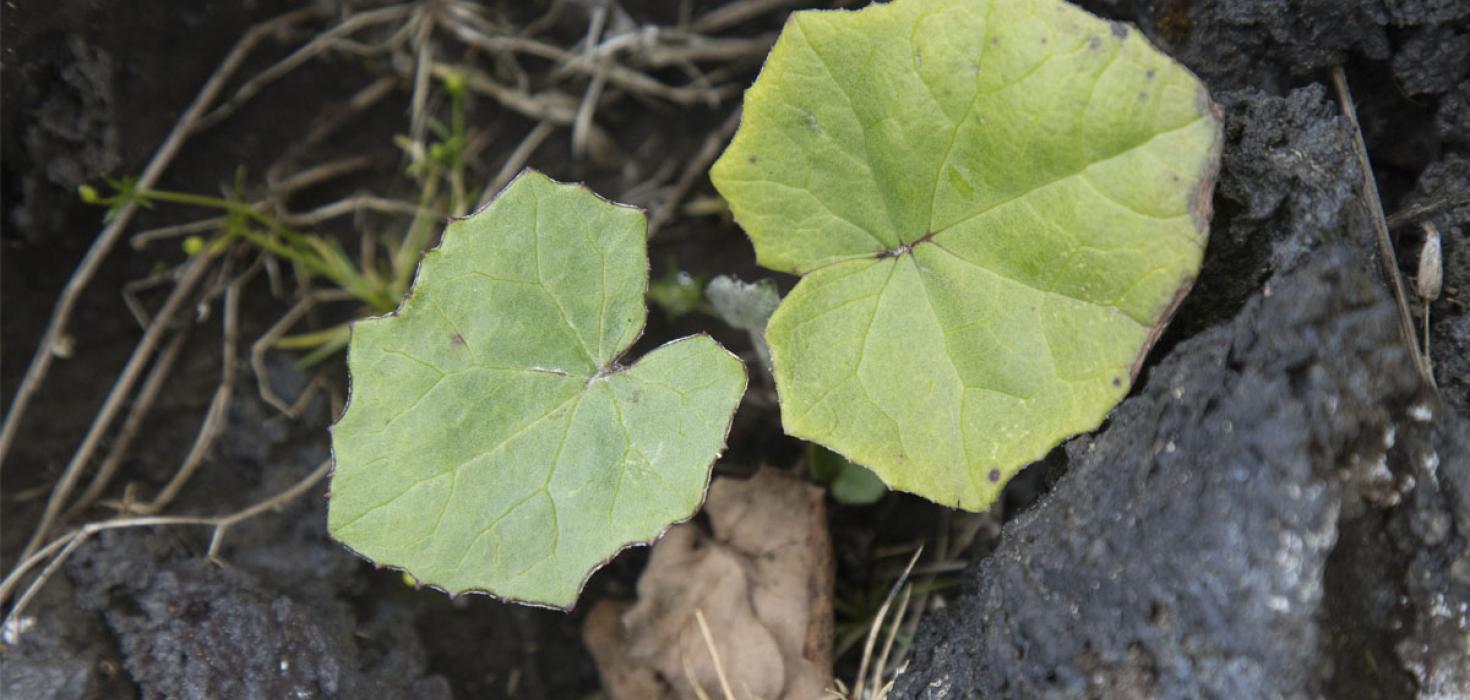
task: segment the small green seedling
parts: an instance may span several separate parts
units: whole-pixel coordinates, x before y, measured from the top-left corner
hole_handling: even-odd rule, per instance
[[[667,343],[628,367],[620,360],[645,326],[648,275],[646,221],[640,211],[606,202],[584,188],[559,184],[528,170],[511,183],[486,209],[449,225],[439,247],[424,256],[412,292],[396,314],[356,322],[349,349],[351,399],[332,436],[336,462],[328,518],[332,536],[379,564],[403,569],[419,582],[451,592],[482,591],[514,601],[569,608],[591,571],[629,544],[648,541],[698,509],[747,379],[742,363],[705,335]]]
[[[857,11],[809,11],[792,14],[745,101],[743,123],[711,175],[766,267],[803,276],[770,320],[767,334],[785,429],[871,468],[890,486],[971,511],[988,507],[1009,477],[1069,436],[1093,429],[1127,392],[1145,355],[1197,274],[1205,246],[1221,131],[1213,104],[1197,79],[1123,24],[1105,22],[1059,0],[898,0]]]
[[[851,462],[840,455],[816,444],[808,443],[806,456],[813,481],[827,486],[832,496],[837,502],[850,505],[867,505],[877,502],[887,493],[886,486],[871,470]]]

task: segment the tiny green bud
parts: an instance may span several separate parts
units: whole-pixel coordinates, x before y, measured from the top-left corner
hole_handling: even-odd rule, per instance
[[[450,71],[443,77],[443,85],[445,90],[452,95],[462,95],[466,93],[467,82],[463,73],[456,71]]]
[[[89,185],[83,184],[78,186],[78,193],[83,202],[91,204],[96,204],[99,200],[99,195],[95,188]]]
[[[205,249],[205,242],[200,236],[189,236],[183,240],[182,247],[185,253],[191,256],[200,254]]]

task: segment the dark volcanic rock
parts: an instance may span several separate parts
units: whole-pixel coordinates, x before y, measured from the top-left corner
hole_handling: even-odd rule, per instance
[[[1360,213],[1355,198],[1361,173],[1352,150],[1351,133],[1320,85],[1312,85],[1278,98],[1253,89],[1226,92],[1216,96],[1226,112],[1224,132],[1226,141],[1214,205],[1215,214],[1201,278],[1181,309],[1171,333],[1187,336],[1230,319],[1272,274],[1294,267],[1326,239],[1351,229],[1367,235],[1367,229],[1346,226]],[[1365,238],[1359,242],[1367,252],[1372,244]]]
[[[408,697],[449,698],[448,684],[441,678],[426,676],[426,656],[406,612],[379,620],[358,620],[348,604],[328,598],[297,599],[238,569],[218,566],[192,552],[166,545],[167,539],[132,532],[120,533],[82,551],[69,573],[79,584],[78,601],[84,607],[102,612],[122,651],[126,671],[143,689],[145,697],[174,698]],[[359,637],[382,648],[377,655],[359,647]]]
[[[1293,79],[1309,76],[1320,69],[1344,63],[1354,53],[1373,59],[1389,58],[1390,44],[1385,26],[1390,21],[1380,0],[1298,0],[1289,3],[1276,0],[1134,0],[1138,22],[1151,39],[1206,80],[1215,89],[1253,86],[1278,92]]]
[[[1463,147],[1470,147],[1470,79],[1459,84],[1454,91],[1443,98],[1435,116],[1435,126],[1438,136],[1448,145],[1457,145]]]
[[[1436,94],[1450,91],[1470,70],[1470,34],[1460,33],[1442,25],[1419,30],[1411,36],[1393,57],[1392,64],[1394,75],[1401,88],[1411,95]]]
[[[1470,687],[1470,444],[1466,424],[1423,389],[1397,334],[1394,308],[1376,278],[1361,270],[1360,257],[1335,246],[1319,250],[1305,267],[1273,281],[1234,321],[1185,341],[1153,371],[1146,390],[1117,409],[1106,431],[1068,446],[1071,468],[1050,496],[1006,527],[1001,546],[968,575],[968,590],[941,616],[930,617],[896,698],[1082,698],[1086,697],[1171,698],[1466,697]]]
[[[202,528],[108,531],[77,550],[65,568],[78,608],[98,613],[122,658],[122,670],[145,698],[352,698],[380,697],[449,698],[449,683],[428,671],[428,654],[415,627],[414,610],[389,599],[357,606],[351,595],[359,587],[360,561],[326,537],[324,484],[279,511],[239,523],[223,539],[222,562],[212,562],[199,550]],[[230,512],[219,500],[238,500],[239,507],[265,499],[291,486],[326,456],[319,434],[305,440],[291,440],[254,395],[236,399],[220,447],[231,468],[215,465],[202,471],[183,496],[216,499],[211,512]],[[313,424],[325,413],[325,406],[315,405],[306,412]]]
[[[71,587],[65,577],[57,576],[41,589],[32,603],[32,609],[44,609],[45,615],[24,617],[11,629],[6,630],[6,647],[0,651],[0,689],[6,697],[30,700],[74,698],[97,700],[104,698],[137,698],[138,692],[121,671],[121,663],[98,615],[71,605]]]

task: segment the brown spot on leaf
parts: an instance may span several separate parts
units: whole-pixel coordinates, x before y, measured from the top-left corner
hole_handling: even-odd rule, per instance
[[[988,480],[992,483],[998,483],[1001,477],[1001,473],[999,469],[993,468],[988,472]]]
[[[451,343],[457,346],[465,346],[465,341],[461,334],[456,333],[451,336]]]
[[[1116,37],[1121,39],[1126,37],[1128,32],[1126,25],[1120,22],[1115,21],[1110,23],[1110,32]]]

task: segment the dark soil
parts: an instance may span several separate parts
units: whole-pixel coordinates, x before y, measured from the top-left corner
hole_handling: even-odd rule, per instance
[[[1463,604],[1470,600],[1470,238],[1470,3],[1458,0],[1084,0],[1093,12],[1132,23],[1198,73],[1225,110],[1227,143],[1205,268],[1130,398],[1099,434],[1078,439],[1007,487],[1004,535],[980,538],[960,596],[921,626],[916,655],[898,686],[900,697],[1470,697]],[[0,657],[5,698],[198,697],[580,697],[598,691],[597,673],[577,634],[581,617],[411,589],[395,574],[375,571],[326,538],[324,487],[289,507],[231,529],[217,565],[205,558],[208,531],[182,528],[115,532],[85,544],[30,607],[36,625]],[[99,211],[76,200],[76,186],[139,171],[205,78],[247,27],[297,5],[279,0],[159,4],[60,0],[4,7],[0,256],[0,405],[8,405],[61,288],[99,229]],[[121,300],[122,286],[182,257],[169,243],[138,251],[120,244],[78,306],[71,360],[58,360],[4,466],[0,563],[11,566],[53,483],[142,332]],[[366,66],[342,59],[295,72],[222,124],[193,138],[162,186],[218,194],[233,181],[237,165],[258,176],[288,144],[376,75]],[[243,363],[225,437],[176,506],[178,513],[215,514],[241,508],[296,482],[326,456],[331,409],[324,399],[295,422],[264,406]],[[1428,204],[1434,212],[1395,230],[1401,269],[1414,273],[1425,220],[1443,235],[1446,295],[1431,306],[1431,343],[1443,404],[1415,382],[1380,278],[1347,124],[1339,115],[1326,70],[1341,63],[1350,78],[1386,211]],[[734,106],[685,108],[630,99],[598,118],[624,150],[611,164],[574,159],[563,129],[529,163],[563,180],[584,180],[611,199],[650,205],[639,184],[690,159]],[[200,326],[127,464],[125,478],[152,493],[186,453],[219,375],[217,320]],[[831,509],[840,590],[884,589],[872,553],[879,545],[927,536],[946,521],[941,509],[895,494],[873,507]],[[729,221],[680,215],[653,242],[654,277],[670,269],[761,278],[746,238]],[[407,130],[402,89],[346,132],[298,158],[303,165],[363,152],[376,158],[372,170],[308,198],[405,186],[392,137]],[[767,405],[747,400],[733,428],[727,469],[796,468],[802,451]],[[637,352],[692,331],[710,331],[732,349],[748,350],[745,335],[698,314],[671,321],[655,311]],[[496,167],[531,124],[487,103],[475,103],[470,118],[495,134],[484,161]],[[629,596],[647,552],[632,549],[595,577],[584,598]],[[248,291],[241,337],[256,338],[288,305],[261,280]],[[571,2],[550,35],[569,46],[586,27],[586,4]],[[307,381],[281,353],[271,372],[284,391]],[[192,219],[197,211],[147,211],[133,229]],[[628,3],[636,18],[669,23],[662,3]],[[750,32],[776,29],[781,17],[765,15]],[[248,74],[281,54],[258,57]]]

